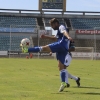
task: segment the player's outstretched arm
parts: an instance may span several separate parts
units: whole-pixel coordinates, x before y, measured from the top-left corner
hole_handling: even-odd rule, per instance
[[[69,34],[66,29],[62,24],[59,29],[62,34],[64,34],[65,38],[66,36],[70,41],[74,41],[73,40],[69,35]]]
[[[44,39],[50,39],[56,41],[58,39],[56,37],[52,36],[48,36],[43,34],[42,36],[41,34],[41,38]]]
[[[73,40],[69,35],[67,31],[65,29],[63,32],[64,36],[66,36],[71,42]]]

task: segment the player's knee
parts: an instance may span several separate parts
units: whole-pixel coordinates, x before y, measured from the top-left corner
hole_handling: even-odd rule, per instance
[[[64,68],[65,70],[64,66],[59,66],[59,71],[63,70]]]
[[[58,68],[59,66],[59,71],[67,68],[69,65],[66,65],[62,64],[59,60]]]
[[[59,61],[59,62],[58,66],[59,70],[60,71],[64,69],[65,69],[65,65],[63,64]]]

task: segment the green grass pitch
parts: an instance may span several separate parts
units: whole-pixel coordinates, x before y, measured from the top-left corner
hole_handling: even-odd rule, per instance
[[[70,87],[71,88],[66,88],[63,92],[59,93],[58,91],[60,84],[59,72],[58,69],[57,65],[58,65],[57,61],[54,59],[50,60],[42,59],[5,59],[1,58],[0,61],[0,100],[99,100],[100,98],[100,61],[84,60],[73,60],[69,68],[68,67],[68,71],[74,75],[79,76],[81,79],[81,86],[79,89],[76,85],[76,82],[73,80],[69,79]]]

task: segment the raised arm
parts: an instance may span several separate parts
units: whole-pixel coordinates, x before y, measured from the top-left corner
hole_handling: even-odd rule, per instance
[[[56,41],[58,39],[54,36],[50,36],[42,34],[41,37],[41,38],[46,39],[50,39]]]
[[[66,36],[71,42],[73,40],[69,35],[65,27],[63,25],[61,26],[60,27],[60,31],[63,35],[64,33],[65,38]]]
[[[70,40],[72,41],[72,39],[69,35],[67,31],[66,30],[63,32],[64,36],[65,36]]]

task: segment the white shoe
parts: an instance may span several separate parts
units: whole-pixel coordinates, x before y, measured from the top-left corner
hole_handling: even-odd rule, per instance
[[[59,87],[59,92],[62,92],[67,85],[65,82],[62,82],[60,88]]]
[[[60,88],[59,87],[59,92],[62,92],[66,87],[70,87],[70,84],[63,82],[62,81]]]

